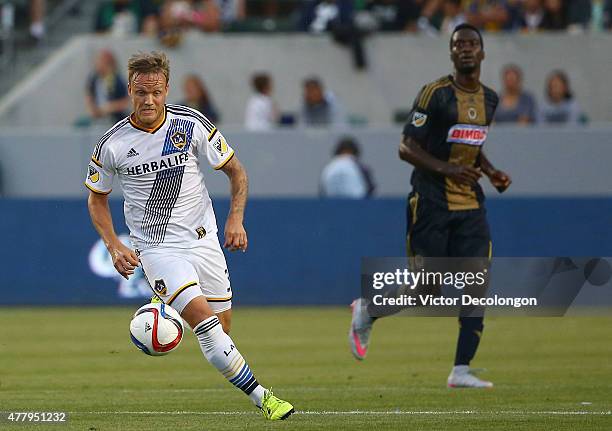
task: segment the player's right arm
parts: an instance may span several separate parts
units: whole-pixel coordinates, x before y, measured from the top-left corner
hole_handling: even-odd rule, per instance
[[[114,266],[119,273],[127,280],[133,273],[140,260],[135,252],[124,245],[118,237],[114,229],[110,209],[108,203],[108,195],[111,191],[115,171],[113,154],[109,149],[108,139],[102,139],[95,148],[89,164],[85,185],[89,190],[88,205],[89,213],[93,224],[103,241],[112,258]]]
[[[133,271],[139,263],[138,257],[134,251],[124,245],[118,237],[114,229],[112,218],[108,202],[108,194],[97,193],[90,190],[88,201],[88,207],[90,216],[93,224],[103,241],[112,258],[114,266],[119,273],[126,279],[135,272]]]
[[[436,111],[437,95],[436,91],[429,86],[425,86],[418,95],[412,109],[409,122],[405,126],[399,149],[399,158],[418,168],[426,170],[438,175],[446,176],[457,182],[472,185],[476,183],[481,176],[480,170],[470,166],[462,166],[449,163],[435,157],[424,149],[424,144],[434,127]]]

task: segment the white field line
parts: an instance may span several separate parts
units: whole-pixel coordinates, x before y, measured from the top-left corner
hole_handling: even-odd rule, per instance
[[[395,392],[406,391],[405,387],[395,387],[391,386],[377,387],[366,387],[360,386],[358,387],[344,387],[338,388],[316,387],[306,387],[286,388],[282,390],[286,393],[321,392],[330,393],[340,392],[342,393],[353,392],[358,393],[366,391],[373,392]],[[231,387],[217,387],[215,388],[170,388],[164,389],[164,393],[215,393],[231,391]],[[435,393],[443,395],[446,392],[450,393],[454,390],[443,387],[422,387],[417,389],[419,393]],[[133,393],[150,392],[150,389],[134,389],[100,388],[98,392],[110,392]],[[46,394],[73,393],[75,389],[69,388],[63,389],[35,389],[36,394]],[[24,389],[5,389],[0,394],[16,394],[23,393]],[[612,390],[612,385],[608,385],[603,387]],[[554,387],[550,386],[551,390]]]
[[[339,392],[343,393],[350,392],[395,392],[406,391],[406,386],[370,386],[336,387],[303,386],[301,387],[284,388],[282,392]],[[189,388],[165,388],[163,393],[206,393],[227,392],[233,389],[224,385],[219,387]],[[74,393],[74,388],[47,389],[31,388],[24,389],[22,388],[17,389],[3,388],[2,393],[22,393],[28,391],[34,391],[38,394]],[[100,392],[110,392],[133,393],[150,392],[149,388],[127,388],[119,389],[115,387],[104,387],[95,389]],[[439,394],[456,392],[458,390],[445,387],[447,386],[438,385],[436,386],[413,388],[420,393],[424,392],[439,393]],[[539,388],[556,389],[560,389],[559,385],[540,385]],[[612,383],[599,387],[612,390]],[[503,389],[513,389],[516,387],[505,385]]]
[[[465,410],[451,411],[438,411],[434,410],[430,411],[413,411],[397,410],[381,411],[351,410],[349,411],[296,411],[295,415],[326,416],[336,415],[343,416],[376,416],[387,415],[391,416],[414,415],[431,416],[474,415],[500,415],[519,416],[523,415],[546,416],[612,416],[612,411],[522,411],[518,410],[486,411]],[[231,416],[260,415],[255,411],[98,411],[80,412],[76,411],[67,413],[71,415],[175,415],[222,416]]]

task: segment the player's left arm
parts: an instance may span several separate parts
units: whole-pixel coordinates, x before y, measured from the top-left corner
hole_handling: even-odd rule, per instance
[[[231,201],[229,214],[226,222],[224,235],[225,237],[224,247],[232,251],[242,250],[243,252],[247,250],[248,242],[247,235],[243,225],[244,215],[247,200],[248,190],[248,177],[245,169],[235,155],[220,169],[229,177],[231,188]]]
[[[489,179],[492,185],[501,193],[505,191],[509,187],[512,182],[511,177],[506,173],[500,170],[496,169],[486,156],[484,152],[485,151],[481,151],[479,156],[480,160],[480,167],[482,171]]]

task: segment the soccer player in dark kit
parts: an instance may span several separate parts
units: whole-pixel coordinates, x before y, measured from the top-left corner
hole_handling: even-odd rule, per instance
[[[442,257],[491,258],[492,245],[483,202],[485,197],[478,181],[485,174],[498,191],[502,192],[512,183],[509,175],[495,168],[482,151],[498,102],[497,93],[480,82],[480,66],[485,56],[482,37],[478,29],[468,24],[461,24],[454,29],[450,42],[450,57],[454,66],[454,73],[423,87],[416,99],[399,148],[399,158],[415,166],[411,181],[413,188],[408,200],[407,217],[407,247],[409,256]],[[460,327],[454,365],[447,382],[449,387],[493,387],[492,383],[478,378],[470,372],[469,364],[475,355],[483,329],[483,317],[470,317],[462,314],[459,318]],[[353,301],[353,313],[349,337],[352,353],[358,359],[362,360],[366,354],[374,318],[368,312],[368,303],[363,297]]]

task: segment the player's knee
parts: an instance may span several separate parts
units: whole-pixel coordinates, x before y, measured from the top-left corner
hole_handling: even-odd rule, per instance
[[[231,323],[226,321],[222,321],[221,324],[224,332],[228,335],[230,334],[231,327]]]
[[[190,301],[181,312],[181,317],[194,329],[198,324],[214,315],[204,296],[197,296]]]
[[[231,309],[217,314],[217,318],[218,317],[220,321],[224,332],[229,335],[231,328]]]

